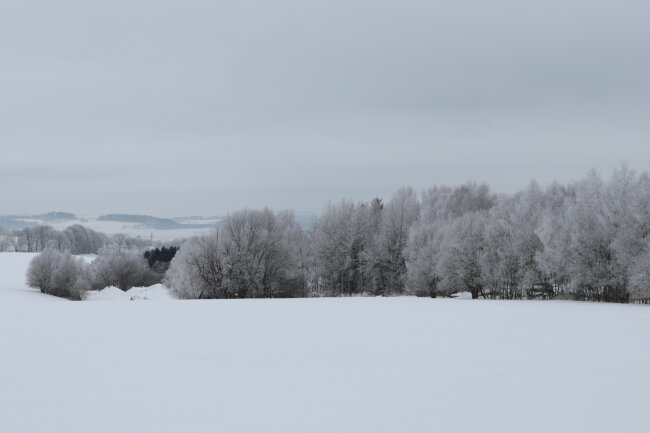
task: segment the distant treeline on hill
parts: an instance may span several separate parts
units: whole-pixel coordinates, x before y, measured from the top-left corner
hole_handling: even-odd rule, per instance
[[[75,220],[78,218],[75,214],[64,212],[50,212],[48,213],[34,215],[33,218],[45,221],[68,221]]]
[[[215,226],[214,222],[208,221],[204,223],[196,223],[204,218],[198,217],[173,219],[169,218],[161,218],[145,215],[117,214],[107,214],[97,218],[98,221],[110,221],[139,224],[152,229],[162,230],[166,230],[190,228],[196,229],[211,228]],[[77,215],[65,212],[51,212],[47,213],[30,215],[0,215],[0,227],[12,230],[58,222],[75,221],[79,219]],[[183,223],[187,221],[192,221],[192,223]]]
[[[40,224],[34,220],[45,222],[72,221],[77,219],[75,214],[63,212],[50,212],[48,213],[33,215],[4,215],[0,216],[0,227],[7,229],[21,229],[27,227],[34,227]]]
[[[124,250],[141,251],[152,246],[150,240],[130,237],[120,234],[110,236],[93,230],[81,225],[72,225],[60,231],[46,225],[40,225],[16,230],[8,230],[0,227],[0,252],[40,252],[48,248],[63,251],[68,251],[74,254],[97,254],[102,248],[113,247]]]

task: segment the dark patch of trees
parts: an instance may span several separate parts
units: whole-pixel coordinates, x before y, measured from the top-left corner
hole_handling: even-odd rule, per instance
[[[144,253],[144,257],[147,261],[150,268],[158,272],[165,273],[169,267],[170,263],[178,251],[178,247],[174,246],[168,247],[164,246],[162,247],[147,251]]]

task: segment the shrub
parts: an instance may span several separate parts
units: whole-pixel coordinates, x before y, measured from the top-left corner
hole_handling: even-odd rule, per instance
[[[112,249],[102,249],[91,266],[91,272],[93,279],[93,288],[99,290],[109,286],[115,286],[125,291],[133,287],[142,287],[160,283],[162,275],[150,269],[145,259],[140,254]]]
[[[44,293],[55,296],[76,300],[82,299],[85,292],[89,288],[86,266],[82,259],[73,257],[68,251],[63,252],[53,249],[47,248],[32,260],[28,269],[27,276],[27,282],[28,286],[39,289]]]

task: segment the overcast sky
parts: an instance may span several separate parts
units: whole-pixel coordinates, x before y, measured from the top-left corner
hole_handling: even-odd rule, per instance
[[[498,193],[521,189],[533,178],[543,183],[577,179],[593,167],[607,175],[624,160],[634,169],[650,169],[650,1],[546,0],[431,0],[169,1],[161,0],[59,1],[0,0],[0,214],[58,210],[89,214],[111,212],[147,213],[162,216],[221,214],[245,206],[319,212],[328,200],[386,198],[403,184],[419,190],[434,184],[459,184],[468,180],[488,181]]]

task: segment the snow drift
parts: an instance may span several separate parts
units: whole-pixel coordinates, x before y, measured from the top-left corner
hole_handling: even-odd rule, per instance
[[[99,291],[90,291],[86,293],[85,301],[115,301],[119,300],[123,301],[144,300],[169,300],[173,299],[169,293],[169,290],[161,284],[157,284],[149,287],[135,287],[125,291],[123,291],[118,288],[111,286]]]

